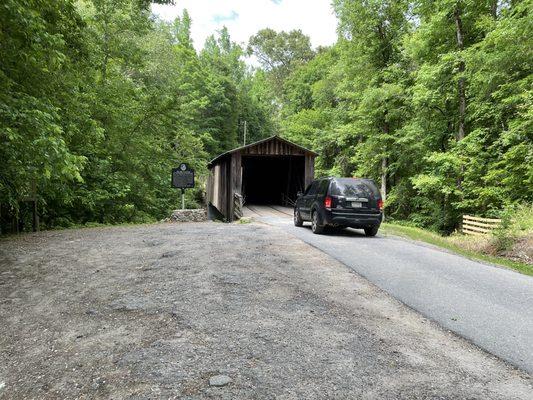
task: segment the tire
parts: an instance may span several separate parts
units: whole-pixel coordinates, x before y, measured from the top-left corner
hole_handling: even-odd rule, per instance
[[[299,210],[296,207],[294,210],[294,219],[293,217],[294,225],[297,227],[302,227],[303,225],[303,221],[300,214]]]
[[[312,224],[311,228],[313,233],[316,234],[321,234],[324,230],[324,226],[320,224],[318,213],[319,212],[315,211],[312,214]]]
[[[371,237],[376,236],[376,233],[377,235],[379,229],[379,225],[376,225],[369,228],[364,228],[365,234],[366,236]]]

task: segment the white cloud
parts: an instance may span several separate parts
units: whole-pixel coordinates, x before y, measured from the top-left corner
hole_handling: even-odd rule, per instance
[[[183,9],[187,9],[192,19],[192,25],[191,32],[195,47],[201,49],[207,37],[223,27],[227,27],[233,40],[242,44],[246,44],[251,36],[261,29],[269,27],[277,31],[286,30],[301,29],[303,33],[309,35],[314,47],[334,44],[336,40],[336,30],[337,22],[331,7],[331,0],[177,0],[175,6],[163,5],[152,5],[152,12],[164,20],[171,21],[182,13]]]

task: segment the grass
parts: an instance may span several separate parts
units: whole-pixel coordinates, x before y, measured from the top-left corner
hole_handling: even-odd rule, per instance
[[[527,275],[533,276],[533,265],[512,260],[503,257],[493,256],[489,255],[463,247],[459,245],[460,241],[455,238],[444,237],[432,232],[419,228],[389,223],[384,223],[381,227],[384,233],[407,238],[424,242],[440,247],[468,258],[495,264],[511,269]],[[466,237],[463,237],[465,241],[470,240]]]

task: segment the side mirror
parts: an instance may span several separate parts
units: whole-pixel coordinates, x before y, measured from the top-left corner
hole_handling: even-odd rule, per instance
[[[298,191],[297,193],[297,197],[299,197],[303,196],[303,192],[302,191]]]

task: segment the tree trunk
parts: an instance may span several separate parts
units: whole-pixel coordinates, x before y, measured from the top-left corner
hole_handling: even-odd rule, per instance
[[[465,64],[462,59],[462,55],[461,53],[464,48],[463,34],[463,30],[461,16],[461,11],[458,4],[454,11],[456,30],[457,45],[459,50],[461,59],[458,68],[460,76],[458,82],[459,113],[459,119],[457,135],[457,141],[461,141],[465,136],[465,126],[466,104],[466,99],[465,88],[466,84],[464,75],[465,69]]]
[[[458,68],[459,72],[458,86],[459,114],[459,120],[456,140],[459,142],[464,139],[465,135],[466,96],[465,91],[466,84],[464,75],[465,71],[465,63],[463,59],[464,41],[464,35],[461,16],[461,11],[459,3],[458,1],[454,11],[454,16],[456,28],[456,36],[460,59]],[[463,193],[462,184],[464,177],[465,168],[462,162],[459,174],[457,178],[457,187],[459,190],[461,199],[463,199]],[[456,222],[460,230],[462,228],[461,223],[461,219]]]
[[[381,162],[381,190],[382,200],[384,204],[387,197],[387,175],[388,159],[386,155],[383,155]],[[388,110],[385,110],[384,116],[384,120],[383,131],[387,137],[390,131],[390,127],[386,119],[387,118]],[[385,218],[385,214],[383,211],[383,221]],[[384,150],[386,153],[386,146]]]
[[[387,166],[388,162],[387,157],[383,157],[382,159],[381,168],[381,194],[383,203],[385,203],[387,196]],[[383,220],[385,220],[385,215],[383,211]]]
[[[105,84],[107,79],[107,72],[110,54],[109,42],[110,40],[109,24],[110,12],[108,5],[105,3],[102,5],[103,9],[103,50],[104,56],[102,62],[101,68],[102,80],[102,84]]]
[[[492,0],[491,3],[491,15],[494,20],[498,19],[497,18],[498,6],[498,0]]]

